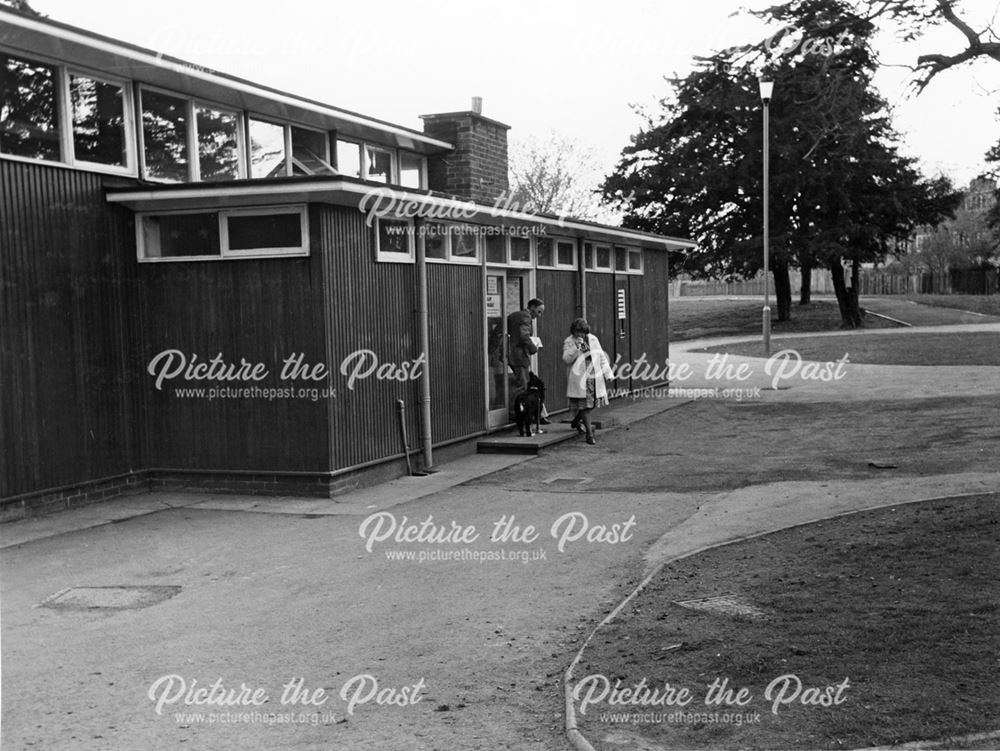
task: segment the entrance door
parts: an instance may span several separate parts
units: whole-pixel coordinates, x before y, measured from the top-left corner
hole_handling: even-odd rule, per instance
[[[509,423],[509,408],[511,393],[511,371],[508,365],[508,339],[506,327],[506,318],[511,313],[526,308],[528,299],[529,272],[511,269],[488,268],[486,276],[486,367],[488,424],[490,428],[500,427]]]

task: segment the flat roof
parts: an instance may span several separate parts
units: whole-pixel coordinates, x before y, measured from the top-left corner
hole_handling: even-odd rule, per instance
[[[419,216],[434,221],[465,221],[482,224],[544,226],[554,235],[578,237],[674,250],[693,249],[697,244],[690,240],[560,216],[527,212],[505,207],[501,201],[489,204],[438,193],[378,184],[341,176],[302,176],[271,179],[255,179],[208,183],[145,184],[136,187],[106,188],[106,200],[139,211],[173,211],[219,209],[232,207],[265,206],[315,202],[354,207],[368,214],[390,218]]]
[[[338,132],[345,136],[391,144],[426,154],[452,150],[452,144],[430,137],[419,131],[285,92],[103,35],[46,18],[0,6],[0,23],[4,26],[0,42],[5,47],[31,57],[47,58],[175,91],[219,104]]]

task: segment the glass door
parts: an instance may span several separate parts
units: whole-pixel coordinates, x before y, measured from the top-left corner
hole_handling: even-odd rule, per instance
[[[509,370],[507,362],[507,345],[506,316],[508,292],[506,274],[504,270],[488,268],[486,276],[486,295],[485,299],[487,340],[486,344],[487,356],[486,364],[488,425],[492,428],[508,424],[508,415]]]

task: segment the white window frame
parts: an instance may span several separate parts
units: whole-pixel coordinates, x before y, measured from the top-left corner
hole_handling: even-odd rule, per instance
[[[220,261],[224,260],[297,257],[309,256],[310,246],[308,228],[308,212],[305,204],[297,205],[253,207],[234,209],[215,209],[210,207],[198,210],[179,210],[138,212],[135,218],[137,259],[141,263]],[[204,214],[216,212],[218,225],[220,254],[216,255],[153,257],[146,255],[143,227],[145,218],[153,216]],[[228,245],[228,216],[261,216],[299,213],[300,219],[302,245],[288,248],[266,248],[247,250],[229,250]]]
[[[430,220],[422,223],[421,228],[422,236],[425,243],[425,259],[427,263],[447,264],[451,262],[451,233],[450,231],[451,223],[435,220]],[[435,237],[441,237],[444,244],[444,257],[431,257],[426,255],[426,229],[427,225],[434,225],[443,229],[442,233],[434,233]]]
[[[0,158],[19,162],[133,177],[138,177],[139,159],[135,133],[135,103],[131,81],[76,65],[71,66],[45,55],[0,46],[2,53],[21,60],[42,64],[53,69],[56,105],[56,125],[58,132],[59,154],[57,159],[41,159],[0,152]],[[120,167],[76,159],[73,147],[73,129],[72,106],[69,85],[71,73],[103,82],[121,86],[124,92],[126,167]]]
[[[137,175],[137,159],[135,119],[135,110],[133,98],[133,87],[130,81],[102,74],[98,74],[76,66],[60,66],[59,83],[61,92],[60,107],[60,120],[65,119],[66,128],[60,127],[64,160],[68,165],[90,171],[132,176]],[[126,154],[126,163],[124,167],[103,164],[76,158],[74,143],[72,102],[70,80],[73,75],[87,78],[101,83],[110,84],[120,87],[123,92],[122,102],[124,111],[124,138]]]
[[[398,184],[398,167],[396,150],[379,144],[368,142],[363,142],[362,161],[362,175],[361,179],[372,183],[392,185]],[[368,152],[370,150],[384,153],[389,156],[390,162],[390,167],[388,181],[384,182],[367,177]]]
[[[408,254],[404,258],[403,254],[387,251],[383,252],[381,248],[381,218],[377,218],[374,227],[374,243],[376,251],[376,261],[382,263],[415,263],[415,238],[414,223],[412,219],[390,219],[389,221],[405,224],[408,228],[406,234],[407,240]]]
[[[287,171],[289,175],[294,176],[294,165],[293,136],[292,129],[295,128],[302,130],[320,134],[324,137],[324,153],[321,158],[322,163],[331,170],[333,174],[339,174],[337,170],[332,164],[330,152],[330,132],[318,128],[290,122],[284,122],[285,132]]]
[[[349,176],[342,172],[339,157],[339,151],[337,154],[337,161],[335,168],[338,174],[356,179],[364,179],[361,174],[364,168],[364,143],[360,141],[348,138],[343,138],[336,134],[334,140],[334,147],[337,148],[337,144],[342,143],[353,145],[358,148],[359,164],[359,173],[357,176],[351,175]]]
[[[250,120],[278,126],[283,129],[283,137],[284,157],[283,161],[284,171],[283,177],[292,176],[290,151],[291,143],[291,135],[289,126],[287,122],[264,116],[260,116],[248,111],[244,118],[244,156],[242,160],[245,172],[249,179],[277,179],[275,178],[249,178],[252,173],[252,140],[250,134]]]
[[[543,238],[534,237],[534,257],[536,268],[545,269],[555,269],[557,260],[556,255],[556,247],[557,239],[547,235]],[[552,264],[544,264],[542,263],[538,245],[541,240],[549,241],[551,244]]]
[[[146,173],[145,150],[145,131],[142,121],[142,116],[144,109],[142,92],[149,91],[185,101],[185,115],[188,121],[185,138],[188,153],[187,182],[202,182],[200,175],[200,155],[198,149],[198,136],[196,110],[199,106],[236,116],[237,151],[240,156],[238,160],[238,176],[230,179],[245,179],[248,172],[248,151],[246,139],[248,124],[246,111],[239,110],[204,99],[196,98],[165,88],[139,83],[136,111],[139,125],[136,129],[139,133],[139,147],[140,169],[142,178],[150,182],[165,184],[178,184],[174,181],[150,176]],[[285,125],[287,142],[287,123],[276,123]],[[260,120],[265,118],[253,118]]]
[[[198,137],[197,110],[199,106],[227,114],[235,115],[236,119],[237,176],[229,179],[246,179],[247,173],[246,155],[248,152],[247,145],[244,139],[246,128],[244,111],[236,110],[199,99],[189,99],[188,110],[191,124],[189,138],[189,151],[196,156],[190,162],[192,182],[205,182],[201,179],[200,170],[200,155],[198,151]],[[286,133],[290,132],[286,124]]]
[[[589,270],[595,273],[614,273],[615,258],[614,255],[614,244],[592,242],[592,264]],[[598,248],[607,248],[609,251],[609,264],[606,266],[598,265]]]
[[[564,270],[573,270],[577,269],[577,242],[571,238],[561,237],[553,237],[553,268]],[[560,243],[569,244],[572,248],[572,262],[568,264],[559,262],[559,253],[558,251]]]
[[[408,149],[397,149],[397,179],[400,186],[415,190],[425,190],[427,186],[427,160],[425,156]],[[415,156],[420,162],[419,179],[417,188],[402,186],[402,155],[404,152],[409,155]]]
[[[628,269],[626,273],[634,275],[644,275],[644,255],[642,247],[629,246],[627,249],[628,253]],[[637,269],[633,269],[631,265],[631,259],[636,255],[639,259],[639,265]]]
[[[511,234],[507,234],[506,249],[507,265],[519,268],[530,268],[535,266],[535,247],[534,238],[530,236],[522,237],[516,237]],[[522,239],[528,241],[529,257],[528,261],[515,261],[513,258],[512,244],[514,239]]]
[[[449,231],[447,234],[447,256],[450,263],[469,265],[481,265],[483,254],[483,249],[479,233],[474,231],[472,235],[475,252],[475,257],[459,256],[454,254],[453,232],[450,229],[461,226],[476,227],[477,225],[469,223],[448,223]]]

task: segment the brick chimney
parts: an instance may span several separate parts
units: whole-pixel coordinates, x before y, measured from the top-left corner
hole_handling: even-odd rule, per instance
[[[491,203],[508,190],[508,165],[507,132],[510,126],[482,116],[482,98],[473,96],[470,111],[426,115],[420,116],[424,123],[424,132],[431,137],[451,143],[456,148],[450,153],[429,157],[428,162],[428,188],[483,203]]]

